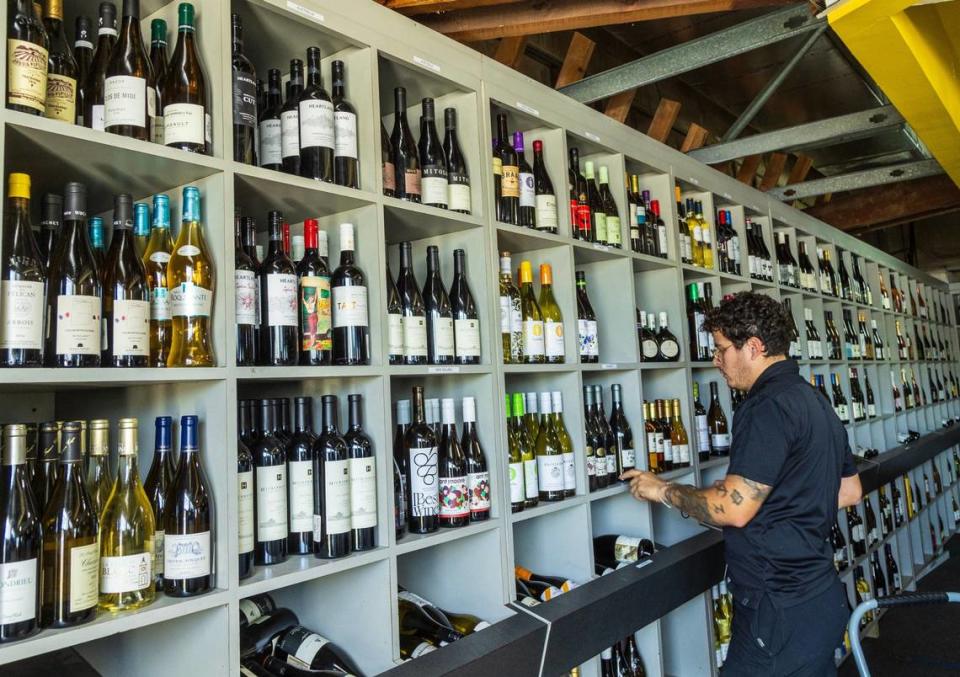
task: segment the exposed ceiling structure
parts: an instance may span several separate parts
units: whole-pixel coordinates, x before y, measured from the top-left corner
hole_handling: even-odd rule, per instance
[[[825,21],[816,16],[823,6],[776,0],[377,0],[520,71],[763,190],[767,190],[835,226],[854,233],[931,272],[960,271],[960,189],[950,180],[903,119]]]

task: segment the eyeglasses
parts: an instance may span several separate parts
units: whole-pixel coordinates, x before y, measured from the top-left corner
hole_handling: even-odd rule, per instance
[[[722,358],[725,352],[729,349],[734,347],[734,344],[731,343],[724,347],[716,346],[712,353],[712,358],[715,359],[719,357]]]

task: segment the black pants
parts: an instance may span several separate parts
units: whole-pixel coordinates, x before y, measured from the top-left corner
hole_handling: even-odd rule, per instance
[[[757,599],[747,599],[745,604],[736,598],[731,640],[726,661],[721,671],[722,677],[824,677],[836,675],[834,652],[841,642],[849,614],[845,588],[839,579],[823,593],[802,603],[783,609],[776,608],[766,594]]]

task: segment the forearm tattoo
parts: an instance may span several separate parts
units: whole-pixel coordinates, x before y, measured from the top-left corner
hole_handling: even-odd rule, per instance
[[[665,499],[684,513],[703,523],[718,526],[711,513],[720,514],[725,512],[723,505],[718,502],[708,502],[700,489],[687,485],[670,483],[665,489]],[[726,486],[720,494],[726,491]]]

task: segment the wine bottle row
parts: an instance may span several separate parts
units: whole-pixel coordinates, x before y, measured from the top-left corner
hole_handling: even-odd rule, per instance
[[[562,313],[553,293],[553,274],[551,265],[547,263],[540,264],[540,289],[539,296],[534,293],[532,264],[525,260],[521,262],[518,270],[519,288],[513,283],[511,257],[509,252],[503,251],[500,255],[499,297],[503,359],[505,364],[537,364],[541,363],[560,364],[565,362],[564,330]]]
[[[690,340],[690,354],[693,361],[709,362],[713,360],[715,348],[713,334],[703,329],[703,324],[707,313],[714,308],[712,297],[712,283],[695,282],[687,284],[686,305],[686,311],[688,322],[688,329]]]
[[[668,258],[668,249],[666,225],[660,215],[660,207],[659,200],[651,199],[651,194],[649,190],[639,191],[639,176],[634,174],[629,176],[629,181],[627,189],[630,235],[630,247],[632,251],[662,258]],[[573,206],[571,201],[571,211]]]
[[[99,219],[87,221],[87,189],[83,183],[68,182],[63,197],[48,194],[45,199],[41,246],[35,239],[30,216],[30,175],[14,173],[9,176],[7,214],[2,253],[2,323],[0,327],[0,362],[6,367],[161,367],[214,366],[211,319],[216,277],[201,223],[200,191],[191,185],[183,189],[182,225],[175,245],[171,243],[168,197],[155,195],[153,229],[146,239],[144,224],[149,222],[147,204],[134,205],[129,193],[114,197],[113,232],[108,251],[90,245],[102,243]]]
[[[42,628],[65,628],[93,621],[99,611],[115,613],[140,608],[153,602],[158,591],[174,597],[189,597],[213,590],[215,545],[214,500],[200,458],[197,416],[181,416],[179,461],[173,459],[171,416],[156,418],[156,452],[145,484],[141,484],[138,463],[137,418],[118,419],[117,470],[112,476],[109,467],[109,421],[103,420],[8,424],[3,431],[2,485],[0,489],[3,553],[0,571],[6,584],[0,588],[0,642],[22,639]]]
[[[675,362],[680,360],[680,345],[674,333],[669,330],[667,313],[663,311],[659,312],[659,330],[657,324],[658,315],[651,311],[641,311],[638,307],[636,311],[638,340],[640,345],[640,356],[642,362]]]
[[[441,609],[428,600],[412,592],[401,587],[398,593],[398,604],[400,652],[401,659],[405,661],[413,660],[490,626],[490,623],[472,614],[452,612]]]
[[[493,142],[493,173],[495,212],[496,220],[502,223],[526,227],[553,234],[558,232],[557,198],[544,161],[542,140],[533,140],[534,162],[532,169],[525,157],[524,137],[522,131],[515,131],[511,139],[507,127],[508,121],[506,113],[499,113],[496,117],[496,136]]]
[[[549,601],[560,595],[578,587],[580,584],[564,577],[539,574],[517,564],[514,568],[517,601],[526,606],[535,606],[540,603]]]
[[[593,537],[593,550],[596,575],[601,576],[609,574],[621,567],[637,563],[650,558],[655,552],[654,543],[649,539],[618,534],[607,534]]]
[[[635,636],[632,634],[619,641],[611,647],[601,652],[600,657],[600,677],[646,677],[647,673],[637,646]]]
[[[580,174],[579,159],[579,151],[575,146],[569,149],[570,161],[568,183],[569,183],[570,201],[571,234],[574,239],[620,248],[624,245],[618,208],[609,187],[609,172],[606,166],[595,167],[594,161],[586,161],[584,165],[584,174]],[[636,201],[636,222],[629,223],[631,245],[640,239],[642,233],[645,240],[656,223],[656,214],[652,211],[643,211],[644,218],[651,216],[650,226],[644,223],[643,231],[639,232],[640,224],[640,204]],[[656,240],[648,243],[658,254],[662,245],[658,234]]]
[[[471,396],[462,399],[462,436],[457,436],[455,399],[425,400],[423,386],[413,386],[412,400],[396,401],[394,448],[394,505],[396,536],[399,541],[406,533],[421,534],[436,532],[439,527],[457,528],[490,518],[492,500],[489,468],[477,431],[476,400]]]
[[[421,292],[413,270],[412,243],[403,241],[399,246],[400,254],[400,269],[395,283],[387,266],[388,358],[390,364],[420,365],[479,364],[481,355],[480,326],[478,309],[466,277],[465,250],[456,248],[453,253],[454,275],[448,294],[440,276],[439,247],[432,245],[427,247],[426,260],[426,279]]]
[[[573,443],[563,419],[563,400],[561,391],[534,393],[515,393],[506,395],[506,406],[511,509],[514,513],[537,506],[541,500],[551,502],[574,496],[577,488],[576,469]]]

